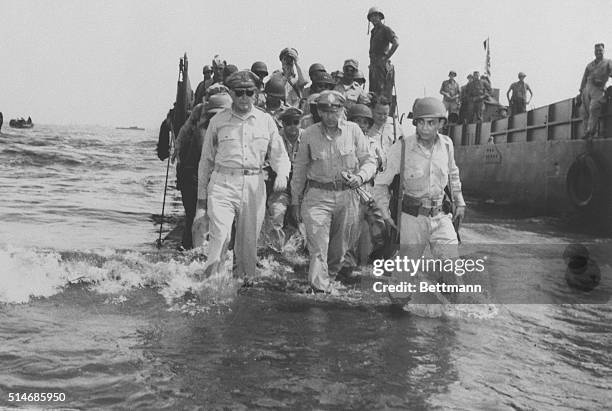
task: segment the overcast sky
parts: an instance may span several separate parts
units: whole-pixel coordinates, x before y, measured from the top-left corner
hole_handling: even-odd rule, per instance
[[[451,1],[400,1],[328,0],[290,1],[282,0],[199,1],[113,0],[2,0],[0,10],[0,80],[0,109],[6,118],[31,115],[35,122],[51,124],[90,124],[157,127],[174,101],[179,57],[186,51],[189,58],[189,73],[194,89],[202,78],[201,69],[217,53],[240,68],[248,68],[256,60],[265,60],[270,71],[280,67],[278,52],[287,45],[297,48],[305,72],[313,62],[322,62],[329,71],[340,69],[345,58],[356,58],[367,77],[369,39],[366,16],[369,7],[376,5],[385,11],[386,23],[399,35],[400,47],[392,60],[396,68],[400,110],[408,112],[415,97],[426,95],[439,96],[439,87],[450,69],[457,70],[459,83],[464,84],[467,73],[484,68],[483,40],[490,37],[492,82],[504,95],[511,82],[516,81],[518,71],[524,71],[535,96],[532,103],[538,106],[575,96],[585,66],[593,57],[593,44],[601,41],[608,45],[608,57],[612,57],[612,26],[610,22],[611,0]]]

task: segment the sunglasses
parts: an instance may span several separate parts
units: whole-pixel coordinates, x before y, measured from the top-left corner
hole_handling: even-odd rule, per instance
[[[292,120],[283,120],[282,122],[284,126],[296,126],[300,124],[300,120],[299,119],[296,119]]]
[[[245,95],[246,93],[246,96],[251,97],[255,94],[255,90],[253,89],[236,89],[235,88],[234,93],[237,97],[241,97]]]

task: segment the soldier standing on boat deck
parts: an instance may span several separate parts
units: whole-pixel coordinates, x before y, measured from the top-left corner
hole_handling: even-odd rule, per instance
[[[460,100],[459,119],[459,123],[463,123],[471,118],[470,106],[469,101],[467,94],[467,87],[473,79],[473,75],[468,73],[467,78],[467,83],[460,87]]]
[[[471,123],[482,122],[484,111],[484,102],[487,98],[485,88],[478,71],[473,71],[473,78],[471,82],[467,84],[466,89],[468,104],[468,113],[470,114],[467,119]]]
[[[510,109],[510,115],[513,115],[526,112],[526,108],[533,96],[532,90],[528,84],[524,82],[524,78],[526,77],[526,73],[520,72],[518,74],[519,81],[512,83],[508,90],[506,95],[509,103]],[[529,100],[526,99],[527,91],[530,95]],[[510,92],[512,94],[510,97]]]
[[[255,97],[259,80],[256,75],[246,69],[232,74],[226,81],[233,101],[232,108],[220,112],[211,120],[205,136],[199,173],[201,184],[198,191],[198,207],[207,208],[210,223],[208,259],[203,270],[206,276],[223,271],[233,222],[236,216],[236,231],[234,251],[235,265],[234,276],[242,277],[255,274],[257,258],[257,241],[264,217],[266,199],[264,178],[262,170],[266,156],[277,175],[274,185],[274,191],[285,191],[291,164],[275,123],[270,115],[254,107]]]
[[[443,96],[443,102],[445,106],[449,116],[449,120],[452,122],[457,122],[459,113],[460,101],[460,89],[459,85],[455,80],[456,72],[451,70],[448,75],[449,79],[442,82],[440,92]]]
[[[579,90],[582,102],[582,106],[583,124],[585,132],[584,138],[594,137],[598,128],[599,118],[601,115],[602,105],[605,104],[605,93],[604,89],[608,78],[612,76],[612,60],[604,58],[604,43],[599,43],[594,46],[595,59],[587,65],[584,72]]]
[[[403,195],[400,228],[400,244],[405,246],[403,251],[410,253],[409,258],[420,258],[428,244],[434,257],[455,257],[457,253],[458,238],[453,225],[453,220],[465,216],[465,204],[461,190],[461,182],[459,176],[459,170],[455,162],[453,144],[450,138],[438,132],[446,120],[446,110],[441,101],[432,97],[425,97],[415,101],[413,108],[413,123],[416,127],[416,134],[406,137],[401,147],[404,151],[404,165],[401,165],[402,150],[391,151],[388,160],[389,173],[393,175],[401,173]],[[447,214],[443,209],[444,188],[449,183],[456,208],[455,215]]]
[[[356,124],[342,119],[344,97],[336,91],[323,91],[317,101],[317,108],[322,121],[309,127],[303,133],[294,166],[291,186],[292,198],[292,215],[297,222],[303,219],[306,228],[308,249],[310,254],[309,281],[313,289],[328,292],[335,292],[340,286],[333,280],[342,266],[344,257],[350,245],[351,235],[359,217],[359,195],[351,188],[357,188],[372,178],[376,170],[376,159],[370,148],[368,140]],[[342,176],[343,171],[351,173],[350,179],[345,182]]]
[[[394,74],[390,59],[399,46],[398,38],[394,31],[389,27],[381,22],[385,17],[381,9],[377,7],[371,7],[368,12],[367,16],[368,22],[374,25],[371,31],[369,55],[370,59],[369,74],[369,91],[377,95],[385,95],[390,101],[392,96],[393,81]]]

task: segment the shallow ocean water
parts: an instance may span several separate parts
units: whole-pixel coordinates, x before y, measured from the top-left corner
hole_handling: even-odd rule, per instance
[[[38,126],[31,130],[4,130],[0,137],[0,186],[4,194],[0,211],[0,406],[144,409],[606,409],[612,399],[612,310],[611,304],[496,304],[495,312],[452,313],[434,318],[391,308],[386,298],[356,289],[337,297],[304,293],[305,259],[291,252],[282,258],[263,256],[256,283],[246,288],[238,281],[222,278],[198,279],[204,261],[195,253],[178,254],[168,249],[158,252],[155,248],[166,167],[154,155],[157,130],[135,131],[99,127]],[[556,293],[568,294],[555,265],[555,251],[574,241],[607,247],[607,239],[567,232],[556,220],[545,218],[503,218],[476,207],[463,226],[464,243],[533,244],[536,256],[519,260],[507,270],[552,273],[541,293],[556,301]],[[62,392],[67,397],[64,402],[9,402],[9,393]],[[170,230],[183,209],[177,191],[170,188],[164,225]],[[601,250],[596,252],[602,271],[601,289],[610,289],[610,264]],[[537,258],[543,244],[554,251]]]

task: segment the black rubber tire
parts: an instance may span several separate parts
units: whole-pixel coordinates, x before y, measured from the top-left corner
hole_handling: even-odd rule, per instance
[[[605,188],[603,182],[604,173],[593,157],[586,153],[579,155],[569,168],[566,179],[566,187],[568,196],[572,204],[579,209],[591,209],[601,206],[605,196]]]

